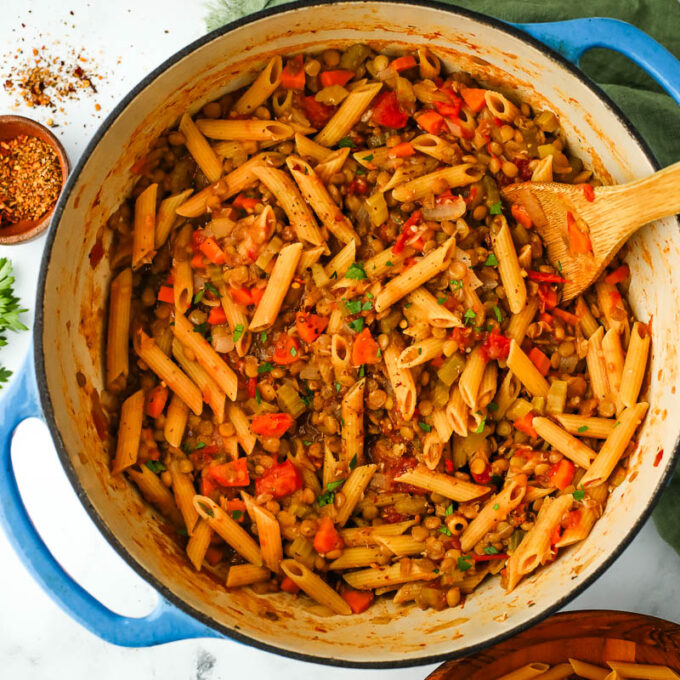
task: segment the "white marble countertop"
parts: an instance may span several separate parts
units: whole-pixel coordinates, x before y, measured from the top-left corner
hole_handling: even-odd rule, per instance
[[[0,531],[0,562],[3,576],[0,587],[0,676],[20,680],[57,679],[88,680],[151,679],[221,680],[238,676],[290,680],[322,677],[327,680],[380,680],[384,678],[424,678],[433,667],[390,671],[351,670],[322,667],[282,658],[226,640],[186,641],[148,649],[122,649],[103,642],[68,618],[28,575]],[[161,61],[203,33],[205,6],[198,0],[158,0],[105,2],[94,0],[5,0],[0,28],[0,44],[3,55],[44,45],[56,55],[68,47],[79,48],[96,62],[96,71],[106,75],[96,96],[64,104],[65,112],[56,114],[14,106],[15,97],[0,89],[0,113],[19,113],[45,121],[52,116],[59,125],[55,130],[74,163],[104,116],[133,85]],[[14,442],[13,454],[22,493],[37,527],[62,565],[91,593],[119,613],[140,616],[152,609],[155,593],[111,549],[83,511],[62,470],[45,426],[36,420],[21,424]],[[645,613],[680,622],[680,557],[660,539],[652,523],[647,524],[632,544],[605,575],[567,608],[571,609],[608,608]],[[11,257],[15,265],[18,291],[27,306],[33,307],[38,266],[44,237],[26,245],[0,248],[0,257]],[[11,337],[11,347],[2,349],[2,362],[10,368],[18,368],[29,344],[28,332]],[[2,77],[8,62],[6,57],[0,63]],[[25,315],[30,326],[33,312]]]

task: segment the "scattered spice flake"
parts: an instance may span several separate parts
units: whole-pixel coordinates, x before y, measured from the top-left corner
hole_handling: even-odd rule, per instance
[[[39,107],[46,107],[56,111],[60,102],[81,98],[83,94],[91,95],[98,93],[94,82],[103,80],[102,76],[96,73],[92,61],[73,47],[64,55],[53,55],[45,45],[28,51],[20,48],[14,53],[4,55],[0,63],[13,64],[0,78],[6,91],[18,95],[25,105],[32,108]],[[101,107],[97,104],[94,109],[99,111]]]
[[[664,454],[664,450],[660,449],[656,455],[653,463],[654,467],[658,467],[662,459]]]
[[[57,199],[62,185],[62,173],[57,154],[51,146],[36,137],[20,135],[12,139],[0,142],[0,223],[14,223],[25,220],[35,220],[47,212]]]

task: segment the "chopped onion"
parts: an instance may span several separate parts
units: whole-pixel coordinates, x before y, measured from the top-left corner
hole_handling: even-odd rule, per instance
[[[219,353],[227,353],[232,351],[235,345],[232,334],[226,325],[212,326],[212,344],[214,349]]]
[[[462,216],[466,211],[466,205],[464,200],[460,197],[456,197],[456,200],[444,202],[431,208],[423,208],[423,217],[427,220],[439,221],[448,220],[455,220]]]
[[[398,75],[396,70],[389,66],[388,67],[379,72],[375,76],[375,78],[380,81],[387,81],[393,78],[397,79]]]
[[[312,380],[318,380],[322,377],[316,365],[310,364],[306,364],[301,370],[299,374],[301,379]]]

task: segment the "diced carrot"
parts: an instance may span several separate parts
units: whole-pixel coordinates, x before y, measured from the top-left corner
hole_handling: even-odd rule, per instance
[[[355,337],[352,349],[352,364],[356,367],[365,364],[372,364],[379,362],[379,347],[377,343],[372,337],[369,329],[366,327]]]
[[[476,113],[482,110],[486,106],[485,90],[480,88],[461,88],[461,95],[465,103],[472,111]]]
[[[298,54],[287,62],[286,66],[283,68],[281,76],[281,86],[287,89],[293,89],[304,90],[305,86],[305,73],[303,67],[303,54]]]
[[[162,286],[159,290],[158,297],[158,301],[167,303],[174,304],[174,290],[172,286]]]
[[[211,325],[221,325],[227,322],[226,314],[221,306],[211,307],[208,318],[208,323]]]
[[[293,363],[298,360],[300,346],[297,339],[285,333],[281,333],[277,340],[273,357],[273,361],[279,365],[288,365]]]
[[[335,85],[345,86],[355,75],[355,72],[350,70],[332,70],[323,72],[319,75],[321,84],[324,87],[329,87]]]
[[[328,325],[329,318],[310,313],[298,312],[296,315],[296,327],[298,334],[302,340],[309,344],[313,342],[321,335]]]
[[[553,314],[567,323],[575,327],[579,325],[580,321],[579,317],[574,314],[568,312],[559,308],[553,308]]]
[[[341,549],[344,544],[335,527],[332,520],[326,516],[321,519],[313,541],[314,549],[320,554],[325,554],[334,550]]]
[[[579,229],[571,212],[567,212],[567,221],[569,244],[569,249],[572,254],[583,254],[592,253],[592,245],[589,235],[583,232]]]
[[[300,589],[290,577],[286,576],[281,582],[280,586],[281,590],[290,594],[297,594]]]
[[[511,207],[511,212],[516,221],[518,222],[527,229],[531,229],[533,225],[532,221],[525,207],[517,203],[513,203]]]
[[[152,389],[147,396],[146,407],[146,414],[152,418],[158,418],[162,413],[168,398],[168,389],[166,386],[159,384]]]
[[[208,237],[201,243],[200,248],[201,252],[208,258],[208,260],[214,264],[224,264],[226,261],[226,256],[213,237]]]
[[[296,421],[289,413],[266,413],[268,414],[254,416],[251,422],[251,430],[258,435],[269,437],[281,437],[291,426]]]
[[[241,208],[247,212],[252,213],[254,209],[258,202],[258,199],[250,197],[248,197],[241,193],[234,199],[232,205],[235,207]]]
[[[539,314],[539,320],[551,325],[553,321],[553,316],[545,312],[543,312]]]
[[[230,288],[229,292],[234,301],[238,303],[246,306],[254,304],[250,289],[246,288]]]
[[[533,420],[534,416],[531,411],[521,418],[517,419],[513,422],[513,426],[518,430],[532,437],[538,437],[537,433],[533,426]]]
[[[444,125],[444,117],[434,110],[427,110],[417,115],[416,120],[417,124],[427,132],[436,135],[440,133]]]
[[[214,546],[210,546],[207,550],[205,554],[205,559],[209,564],[213,566],[220,562],[223,559],[224,555],[222,548]]]
[[[372,591],[360,591],[345,587],[341,589],[340,594],[350,607],[354,614],[358,614],[364,612],[370,606],[374,599],[374,595]]]
[[[415,154],[416,152],[412,145],[408,142],[402,142],[389,149],[388,156],[398,158],[403,158],[411,156]]]
[[[254,305],[258,305],[264,295],[265,289],[264,287],[260,287],[254,286],[250,291],[251,296]]]
[[[532,362],[543,376],[547,375],[550,369],[551,365],[550,360],[542,351],[535,347],[533,347],[530,351],[528,355]]]
[[[629,265],[623,264],[605,277],[605,282],[614,285],[620,283],[627,279],[630,273]]]
[[[205,258],[203,254],[199,252],[200,253],[195,253],[192,257],[190,264],[191,264],[192,269],[204,269],[206,265],[205,264]]]
[[[236,460],[210,466],[208,470],[211,477],[219,484],[224,487],[230,487],[247,486],[251,483],[247,467],[247,460],[245,456]]]
[[[396,71],[399,72],[415,67],[417,63],[415,58],[410,55],[405,55],[394,59],[389,65],[392,68]]]
[[[239,499],[232,499],[227,501],[226,506],[227,511],[231,514],[237,511],[242,512],[240,513],[245,513],[246,509],[245,503]]]
[[[562,532],[562,528],[559,523],[554,526],[551,532],[550,539],[550,546],[554,545],[559,542]]]
[[[565,458],[552,466],[548,474],[551,484],[561,490],[563,490],[572,483],[575,473],[575,464],[569,460]]]
[[[542,272],[531,270],[527,270],[527,276],[530,280],[538,282],[547,283],[567,283],[567,280],[557,274],[552,273]]]
[[[582,514],[580,510],[575,510],[570,512],[569,512],[564,523],[566,528],[574,528],[578,526],[581,522]]]
[[[595,196],[594,189],[592,185],[584,182],[581,186],[585,197],[587,201],[592,202],[595,200]]]

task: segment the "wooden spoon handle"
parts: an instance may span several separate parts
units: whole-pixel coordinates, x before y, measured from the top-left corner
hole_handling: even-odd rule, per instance
[[[625,184],[611,187],[604,187],[596,190],[597,194],[601,194],[602,198],[612,202],[611,207],[614,208],[621,225],[626,225],[625,231],[631,234],[643,225],[658,219],[680,213],[680,162],[676,162],[648,177]]]

